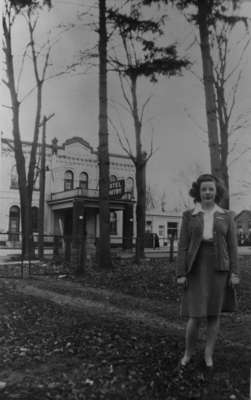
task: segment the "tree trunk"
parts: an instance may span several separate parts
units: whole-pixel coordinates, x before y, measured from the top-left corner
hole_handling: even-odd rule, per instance
[[[109,198],[109,161],[108,138],[108,128],[107,105],[107,39],[106,16],[106,0],[99,0],[99,147],[98,151],[99,165],[99,185],[100,199],[99,204],[100,226],[100,238],[98,244],[98,263],[100,268],[107,269],[111,268],[112,265],[110,247],[110,221]]]
[[[29,202],[27,187],[24,187],[19,190],[20,197],[21,213],[21,225],[22,239],[22,254],[23,258],[28,259],[31,257],[32,253],[32,230],[31,209],[31,205]]]
[[[27,193],[27,185],[25,165],[25,160],[22,148],[22,144],[20,134],[19,115],[20,105],[15,85],[15,77],[13,61],[12,48],[11,25],[3,15],[4,44],[3,48],[5,56],[6,68],[7,76],[8,80],[7,85],[9,89],[10,93],[12,108],[12,130],[14,142],[14,151],[17,171],[18,175],[21,214],[22,246],[22,253],[23,257],[29,257],[30,249],[30,229],[31,225],[30,216],[31,205]]]
[[[146,199],[146,154],[142,151],[141,134],[142,127],[141,122],[139,118],[137,98],[137,81],[136,77],[132,76],[131,79],[131,84],[132,104],[134,125],[136,142],[136,160],[135,164],[136,170],[136,181],[137,193],[136,216],[136,224],[137,222],[136,231],[136,263],[139,265],[142,258],[144,258],[144,247],[145,225]]]
[[[36,168],[37,153],[38,141],[40,122],[41,115],[42,99],[42,84],[41,82],[37,82],[37,108],[36,113],[34,130],[33,139],[30,155],[29,169],[28,174],[28,181],[29,195],[31,203],[32,203],[32,197],[34,184],[35,166]]]
[[[200,43],[203,71],[203,78],[205,95],[206,109],[208,133],[211,167],[212,173],[219,177],[222,177],[220,158],[219,139],[218,134],[217,111],[216,97],[214,85],[214,79],[213,64],[210,49],[209,38],[208,21],[207,19],[209,14],[210,0],[198,1],[198,18],[200,38]]]
[[[224,88],[219,82],[215,82],[216,91],[217,95],[217,110],[219,123],[220,133],[220,145],[221,167],[221,176],[226,189],[226,196],[222,199],[221,206],[224,208],[229,209],[230,204],[229,203],[229,182],[228,165],[229,143],[229,127],[227,111]]]
[[[46,147],[46,117],[44,117],[43,120],[43,128],[42,139],[41,156],[40,177],[40,187],[39,208],[39,216],[38,223],[39,221],[38,232],[39,233],[38,240],[38,256],[40,260],[43,259],[44,253],[44,212],[45,190],[45,169]]]
[[[136,221],[137,225],[136,230],[136,254],[135,259],[137,264],[139,265],[141,261],[144,256],[144,247],[145,225],[146,199],[146,164],[143,160],[139,160],[139,162],[136,166],[136,180],[137,194],[136,217]]]

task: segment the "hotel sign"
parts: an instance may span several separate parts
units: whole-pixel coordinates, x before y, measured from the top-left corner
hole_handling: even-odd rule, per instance
[[[119,199],[123,196],[125,189],[125,181],[123,180],[118,180],[110,182],[109,191],[109,197],[112,199]]]

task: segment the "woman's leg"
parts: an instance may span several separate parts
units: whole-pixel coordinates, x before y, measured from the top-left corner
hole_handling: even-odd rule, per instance
[[[195,349],[196,344],[197,342],[199,329],[200,323],[200,319],[198,318],[189,318],[186,329],[185,350],[185,352],[181,362],[182,365],[186,365],[189,361]]]
[[[220,322],[220,318],[217,316],[208,316],[207,319],[207,338],[205,350],[205,362],[208,367],[213,366],[213,357],[214,349],[219,329]]]

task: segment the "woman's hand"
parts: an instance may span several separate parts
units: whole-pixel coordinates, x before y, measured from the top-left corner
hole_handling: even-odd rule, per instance
[[[235,286],[240,284],[240,280],[238,275],[234,273],[231,273],[229,281],[230,286],[234,287]]]
[[[187,278],[184,276],[180,276],[182,277],[177,278],[177,284],[182,287],[185,288],[187,287]]]

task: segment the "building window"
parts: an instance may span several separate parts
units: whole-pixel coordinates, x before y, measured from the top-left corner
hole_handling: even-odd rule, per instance
[[[151,233],[152,231],[152,221],[146,221],[146,232]]]
[[[165,235],[165,226],[163,225],[159,225],[158,229],[159,233],[158,233],[160,237],[164,237]]]
[[[177,239],[178,233],[178,223],[176,222],[168,222],[167,225],[167,230],[169,239],[171,237],[173,237],[175,239]]]
[[[111,212],[110,215],[110,234],[113,235],[117,235],[117,216],[116,212]]]
[[[114,182],[117,181],[117,177],[115,175],[111,175],[110,178],[110,182]]]
[[[131,177],[130,177],[126,179],[125,188],[125,192],[131,194],[132,198],[134,195],[134,179]]]
[[[73,172],[69,170],[65,172],[64,179],[64,189],[65,191],[72,190],[73,188]]]
[[[80,175],[79,180],[79,187],[82,189],[88,189],[88,174],[84,172],[83,171]]]
[[[32,206],[32,232],[38,232],[38,207],[34,206],[33,208]]]
[[[15,164],[11,169],[11,175],[10,188],[13,189],[18,189],[18,176],[16,166]]]
[[[20,218],[20,210],[18,206],[13,206],[10,208],[9,215],[9,240],[12,241],[18,241],[19,239]]]

